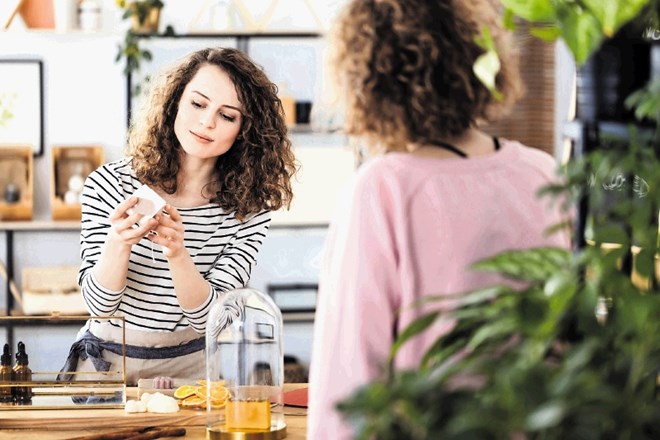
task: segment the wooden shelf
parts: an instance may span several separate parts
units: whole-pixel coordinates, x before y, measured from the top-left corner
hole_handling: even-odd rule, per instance
[[[67,220],[57,221],[45,220],[33,221],[29,220],[27,221],[0,221],[0,231],[79,231],[81,226],[80,220]]]
[[[274,30],[262,31],[258,32],[238,30],[227,32],[191,32],[179,34],[167,34],[163,33],[153,34],[136,34],[140,37],[151,38],[247,38],[310,38],[321,37],[325,35],[317,30],[281,30],[283,31]]]
[[[29,316],[22,315],[3,316],[0,320],[0,325],[17,327],[24,326],[39,326],[43,327],[48,326],[67,326],[74,325],[81,326],[81,322],[84,323],[81,319],[82,318],[88,319],[90,316],[81,315],[81,316],[74,318],[67,317],[65,318],[60,318],[56,316],[40,315]]]

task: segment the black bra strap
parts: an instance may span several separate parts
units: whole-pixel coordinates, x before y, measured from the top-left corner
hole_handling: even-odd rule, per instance
[[[454,153],[462,158],[468,158],[468,155],[453,145],[442,141],[433,141],[433,145],[443,148],[453,153]],[[498,137],[493,136],[492,138],[493,140],[495,151],[499,151],[501,147]]]
[[[448,143],[441,141],[434,141],[433,144],[437,146],[445,149],[456,154],[457,155],[463,158],[467,158],[468,156],[463,151],[452,145]]]

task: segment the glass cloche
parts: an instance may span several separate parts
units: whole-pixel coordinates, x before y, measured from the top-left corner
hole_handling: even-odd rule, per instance
[[[229,390],[229,396],[223,408],[208,406],[207,439],[281,439],[286,437],[286,425],[284,419],[282,394],[284,379],[282,329],[283,325],[281,312],[269,296],[255,289],[243,288],[227,292],[213,304],[208,317],[206,335],[206,378],[209,395],[214,384],[221,383]]]

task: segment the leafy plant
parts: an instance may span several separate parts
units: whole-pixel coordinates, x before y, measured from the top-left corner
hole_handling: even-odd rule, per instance
[[[128,30],[125,35],[123,45],[119,45],[117,54],[114,62],[120,62],[122,58],[125,58],[125,63],[123,71],[125,75],[129,75],[135,71],[139,70],[140,66],[141,60],[151,61],[152,55],[150,51],[140,47],[139,40],[141,37],[136,34],[132,30]]]
[[[422,316],[401,333],[392,348],[385,376],[359,389],[338,406],[343,415],[358,428],[357,439],[546,439],[660,439],[660,402],[658,398],[660,362],[660,272],[658,216],[660,209],[660,133],[657,125],[660,105],[657,79],[629,97],[627,103],[639,120],[655,121],[655,126],[643,129],[631,125],[626,136],[602,135],[597,150],[572,160],[562,168],[563,182],[543,189],[544,197],[556,197],[571,208],[588,195],[589,226],[587,232],[588,246],[572,252],[550,248],[506,252],[475,265],[474,269],[496,272],[524,284],[522,289],[500,286],[457,294],[456,326],[425,352],[419,369],[399,372],[391,363],[401,345],[430,327],[440,312]],[[502,0],[512,14],[539,24],[536,35],[564,39],[579,62],[586,60],[602,40],[610,36],[627,21],[656,1],[609,2],[557,0]],[[482,46],[488,50],[488,34],[482,34]],[[424,301],[448,300],[444,296]]]
[[[146,34],[144,29],[152,9],[160,9],[164,7],[164,3],[160,0],[145,0],[135,1],[117,0],[115,4],[124,10],[122,18],[132,20],[132,24],[127,30],[122,43],[118,45],[118,51],[115,58],[115,62],[120,62],[123,58],[125,61],[123,72],[128,76],[139,70],[143,62],[150,62],[152,59],[152,53],[147,49],[141,48],[141,41],[149,38],[157,29]],[[163,35],[174,35],[174,31],[172,27],[168,25]],[[136,94],[139,90],[139,84],[134,91]]]
[[[660,77],[656,77],[650,81],[645,87],[633,93],[626,99],[625,103],[626,107],[630,109],[635,108],[635,117],[641,121],[647,119],[654,122],[656,127],[660,127]]]
[[[138,0],[134,1],[116,0],[116,5],[125,10],[122,18],[125,19],[135,17],[140,26],[145,24],[153,9],[161,9],[164,7],[164,3],[160,0]]]
[[[506,9],[505,21],[510,29],[515,28],[514,17],[518,17],[530,24],[530,33],[535,36],[548,41],[553,41],[559,38],[563,40],[572,53],[578,65],[584,63],[587,59],[599,46],[605,38],[610,38],[625,24],[637,17],[644,17],[651,23],[657,23],[656,4],[657,0],[625,0],[613,1],[591,0],[500,0]]]

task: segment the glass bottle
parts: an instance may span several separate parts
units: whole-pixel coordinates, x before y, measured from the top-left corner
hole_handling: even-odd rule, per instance
[[[28,356],[25,350],[25,346],[23,342],[18,342],[18,350],[16,354],[16,363],[13,369],[15,382],[20,383],[32,382],[32,372],[28,365]],[[21,385],[14,387],[14,401],[18,404],[30,404],[32,400],[32,388],[25,385]]]
[[[13,381],[13,375],[12,362],[9,344],[4,345],[3,353],[0,357],[0,383],[0,403],[11,403],[13,400],[12,386],[10,385]]]

